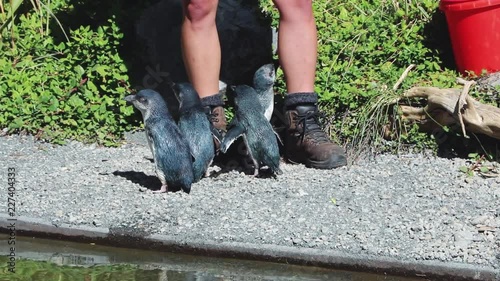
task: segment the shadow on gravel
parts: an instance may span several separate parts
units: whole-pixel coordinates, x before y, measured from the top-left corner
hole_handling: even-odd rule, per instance
[[[115,171],[114,170],[113,175],[123,177],[132,182],[140,185],[152,191],[159,190],[161,186],[162,185],[160,181],[156,176],[146,175],[146,174],[142,172],[130,171]],[[171,190],[169,187],[169,191],[173,191],[174,192],[179,190]]]
[[[489,156],[491,160],[499,162],[500,160],[500,140],[495,139],[485,135],[479,134],[470,134],[469,139],[462,136],[458,128],[452,128],[453,130],[449,132],[439,131],[433,133],[434,137],[438,146],[437,155],[443,158],[451,159],[455,158],[470,159],[469,153],[476,153],[479,155],[485,155]]]
[[[239,138],[231,145],[226,153],[219,153],[215,158],[211,166],[217,166],[221,169],[218,171],[212,171],[209,176],[211,178],[216,178],[220,175],[225,173],[234,172],[243,173],[247,175],[253,175],[254,171],[254,165],[253,161],[249,155],[245,144],[242,138]],[[276,178],[274,174],[269,170],[265,168],[261,168],[257,177],[258,178]]]

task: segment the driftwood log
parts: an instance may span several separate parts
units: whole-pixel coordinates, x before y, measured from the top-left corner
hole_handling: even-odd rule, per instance
[[[427,105],[422,108],[414,107],[406,105],[400,105],[402,113],[402,119],[411,122],[419,123],[421,130],[431,132],[443,126],[452,126],[456,125],[461,126],[465,136],[466,132],[483,134],[500,140],[500,108],[478,102],[467,93],[469,85],[466,84],[465,90],[459,89],[442,89],[434,87],[415,87],[408,90],[404,95],[405,98],[427,98]]]

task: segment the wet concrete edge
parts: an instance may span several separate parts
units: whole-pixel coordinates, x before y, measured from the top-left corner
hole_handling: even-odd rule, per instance
[[[401,260],[394,258],[352,254],[334,250],[325,250],[272,245],[265,245],[235,242],[218,242],[202,240],[185,240],[163,235],[153,235],[133,229],[123,228],[110,228],[83,226],[77,226],[65,224],[57,225],[42,219],[38,219],[21,216],[14,221],[6,214],[0,212],[0,233],[10,234],[10,223],[15,223],[16,235],[63,240],[85,243],[93,243],[112,246],[208,256],[212,257],[231,258],[274,262],[310,266],[315,266],[333,269],[379,273],[402,276],[415,276],[453,280],[472,280],[491,281],[500,280],[500,271],[493,268],[452,262]]]

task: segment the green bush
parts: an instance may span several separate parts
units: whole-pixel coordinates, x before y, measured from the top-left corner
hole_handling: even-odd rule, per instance
[[[7,16],[0,14],[1,25],[0,94],[0,128],[8,128],[9,133],[27,132],[49,141],[58,143],[71,139],[114,146],[128,130],[139,123],[131,123],[134,108],[126,104],[122,99],[129,87],[128,70],[118,50],[124,34],[118,27],[116,19],[131,21],[130,11],[140,11],[134,8],[126,11],[122,7],[136,4],[118,0],[90,4],[84,8],[80,7],[79,11],[88,17],[86,24],[79,26],[79,21],[71,22],[72,30],[68,32],[68,39],[62,42],[59,30],[49,30],[49,23],[57,22],[46,10],[72,11],[74,3],[88,3],[84,1],[54,0],[43,10],[36,10],[25,0],[13,21]],[[413,1],[355,0],[340,1],[322,0],[313,2],[318,32],[319,47],[317,68],[316,91],[320,97],[322,109],[327,112],[329,129],[340,142],[351,142],[365,133],[366,124],[380,125],[386,121],[387,116],[373,113],[373,109],[388,112],[381,100],[388,100],[413,86],[431,85],[439,87],[455,87],[455,77],[459,75],[447,65],[443,58],[446,52],[451,53],[451,49],[443,49],[440,42],[445,37],[446,27],[438,10],[438,1],[432,0]],[[407,143],[425,143],[431,139],[417,131],[413,125],[403,130],[409,134],[399,139]],[[261,8],[272,17],[274,26],[278,25],[278,13],[269,0],[261,0]],[[111,5],[115,18],[103,13],[107,23],[92,18],[101,5]],[[409,64],[416,65],[398,89],[393,92],[392,87]],[[278,70],[277,92],[286,93],[282,71]],[[4,5],[8,16],[10,6]],[[472,93],[481,99],[481,93]],[[373,118],[381,118],[373,123]]]
[[[40,13],[33,12],[21,13],[10,27],[2,30],[2,39],[0,63],[0,127],[7,128],[9,133],[25,132],[36,135],[38,138],[56,143],[62,143],[68,139],[112,145],[121,139],[123,132],[130,129],[131,125],[126,119],[133,114],[133,108],[127,105],[122,99],[128,87],[127,69],[117,50],[123,35],[111,18],[107,24],[92,30],[87,26],[82,26],[69,32],[69,39],[65,42],[56,42],[48,28],[44,28],[45,19],[40,20]],[[53,1],[50,8],[57,6],[65,7],[64,1]]]
[[[439,87],[455,87],[456,71],[445,68],[438,48],[434,48],[432,40],[442,40],[443,34],[432,33],[446,31],[446,25],[436,26],[433,18],[438,12],[438,1],[431,0],[417,1],[377,1],[359,0],[337,1],[322,0],[312,2],[318,31],[318,56],[316,86],[323,110],[328,113],[329,124],[335,136],[341,136],[339,141],[350,142],[359,133],[361,120],[367,117],[362,115],[367,113],[366,107],[375,102],[383,95],[397,95],[413,86],[433,85]],[[410,63],[416,65],[396,92],[390,90]],[[269,1],[261,1],[264,11],[269,12],[274,19],[273,24],[277,26],[278,13]],[[407,129],[412,135],[403,140],[407,142],[422,142],[422,135],[412,128]],[[277,91],[284,93],[283,75],[278,75]]]

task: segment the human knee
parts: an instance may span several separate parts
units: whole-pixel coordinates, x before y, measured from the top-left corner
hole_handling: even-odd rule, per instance
[[[218,0],[183,0],[184,11],[185,17],[194,25],[200,25],[202,26],[208,24],[213,24],[215,20],[215,16],[218,4]]]
[[[275,5],[280,12],[281,16],[284,17],[298,20],[311,19],[313,18],[312,5],[312,0],[273,0]]]

